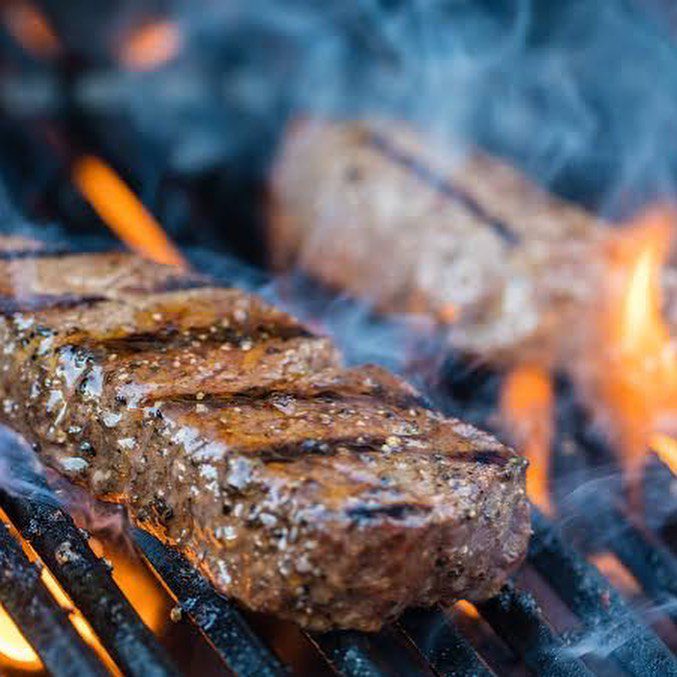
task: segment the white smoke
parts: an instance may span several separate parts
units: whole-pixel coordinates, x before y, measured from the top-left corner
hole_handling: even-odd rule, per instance
[[[297,0],[224,3],[204,0],[173,3],[174,17],[184,34],[184,48],[177,58],[157,72],[131,75],[126,92],[127,112],[144,133],[157,141],[169,166],[184,171],[219,163],[225,156],[268,154],[286,120],[300,114],[329,114],[352,117],[379,114],[408,119],[434,133],[470,138],[509,156],[545,184],[595,203],[607,215],[617,215],[643,199],[673,191],[677,140],[677,52],[658,1],[652,3],[653,12],[641,11],[627,1],[551,3],[544,0],[513,0],[508,3],[376,0],[337,4]]]

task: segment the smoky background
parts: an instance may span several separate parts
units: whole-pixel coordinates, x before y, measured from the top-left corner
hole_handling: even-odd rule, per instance
[[[408,120],[457,152],[467,144],[478,144],[510,159],[542,184],[607,218],[623,219],[650,200],[672,195],[677,167],[677,51],[674,44],[675,11],[668,2],[629,0],[553,2],[545,0],[474,1],[458,0],[359,0],[346,4],[306,0],[222,2],[216,0],[88,3],[40,2],[63,45],[51,60],[36,59],[5,36],[2,60],[2,174],[16,200],[39,218],[54,216],[55,209],[35,209],[36,194],[52,191],[58,169],[39,147],[27,150],[17,137],[14,120],[35,117],[58,124],[71,145],[104,150],[180,244],[231,250],[251,262],[262,263],[260,233],[268,167],[287,124],[300,116],[385,117]],[[125,40],[138,28],[157,20],[172,26],[164,37],[168,58],[150,67],[128,62],[124,55]],[[87,212],[75,199],[59,195],[60,209]],[[24,181],[33,166],[33,182]]]

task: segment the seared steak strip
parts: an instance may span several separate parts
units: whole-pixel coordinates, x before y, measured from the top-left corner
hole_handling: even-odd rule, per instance
[[[268,246],[273,264],[279,268],[298,267],[328,285],[373,302],[382,311],[429,313],[450,324],[448,337],[455,348],[486,360],[505,361],[565,359],[571,329],[579,320],[582,307],[593,297],[603,271],[602,251],[610,230],[587,212],[552,196],[502,161],[475,151],[458,158],[401,125],[382,121],[349,123],[306,121],[290,129],[272,172]],[[668,317],[677,328],[677,284],[672,270],[664,274]]]
[[[0,261],[0,292],[14,302],[0,318],[2,346],[0,387],[3,420],[29,438],[46,462],[90,490],[97,497],[126,504],[134,522],[182,550],[224,592],[256,610],[277,614],[318,630],[340,627],[374,630],[407,607],[466,597],[479,600],[494,595],[523,557],[530,529],[522,459],[487,435],[431,409],[412,388],[384,370],[371,366],[345,370],[331,341],[313,335],[290,316],[239,290],[208,287],[157,292],[180,272],[121,253]],[[45,297],[69,299],[68,303],[45,302]]]

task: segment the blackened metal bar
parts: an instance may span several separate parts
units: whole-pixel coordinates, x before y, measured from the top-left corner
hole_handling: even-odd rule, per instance
[[[5,524],[0,526],[0,600],[4,608],[39,656],[47,670],[58,677],[79,677],[83,675],[106,675],[107,673],[91,648],[86,645],[69,620],[66,612],[60,608],[41,582],[39,569],[30,563],[19,545],[9,533]]]
[[[650,675],[677,676],[677,661],[665,645],[629,608],[620,595],[592,565],[571,548],[566,546],[551,524],[537,510],[533,509],[532,525],[533,533],[529,549],[529,561],[536,568],[574,613],[578,616],[589,631],[594,632],[598,645],[608,648],[610,654],[629,674],[641,676]]]
[[[109,570],[93,552],[70,516],[60,506],[42,477],[32,469],[27,459],[24,463],[21,450],[17,448],[15,456],[20,460],[15,470],[15,477],[24,489],[21,494],[12,494],[0,489],[0,505],[16,528],[29,543],[86,619],[111,657],[126,674],[159,677],[179,674],[171,663],[165,650],[161,647],[152,633],[145,625],[112,578]],[[13,444],[12,439],[6,439],[3,444]],[[22,446],[16,437],[18,447]]]
[[[367,634],[354,631],[334,631],[326,633],[310,635],[311,640],[329,663],[338,673],[347,677],[382,677],[394,675],[405,675],[409,677],[418,677],[434,674],[423,665],[416,661],[414,656],[402,642],[398,641],[398,636],[392,629],[387,628],[376,634]]]
[[[136,529],[133,534],[134,540],[159,577],[180,605],[182,610],[200,631],[231,671],[241,677],[274,677],[288,673],[272,652],[266,647],[247,622],[236,606],[215,591],[203,576],[176,550],[166,547],[158,540],[144,531]]]
[[[366,637],[355,632],[346,631],[329,633],[322,635],[309,635],[309,639],[326,660],[338,674],[354,677],[384,677],[388,674],[384,669],[380,661],[373,656],[373,652]]]
[[[583,677],[592,674],[581,661],[568,653],[564,644],[553,631],[543,617],[541,611],[532,595],[519,590],[512,584],[508,582],[497,596],[485,602],[477,604],[478,610],[496,632],[516,653],[533,673],[555,677]]]
[[[494,674],[471,645],[458,630],[442,608],[432,609],[410,609],[400,619],[397,624],[434,669],[435,673],[444,677],[490,677]]]
[[[566,515],[567,532],[586,540],[580,544],[583,549],[607,549],[613,552],[639,582],[646,596],[660,608],[661,612],[677,624],[677,559],[674,553],[636,526],[617,504],[617,492],[607,491],[590,491],[585,494],[585,511],[575,510]],[[576,439],[568,439],[569,443],[577,453],[563,453],[563,435],[559,435],[556,443],[559,463],[566,459],[567,471],[576,477],[583,477],[591,471],[585,460],[585,455],[595,449],[611,458],[613,453],[607,448],[606,443],[591,431],[582,413],[571,403],[568,411],[564,406],[559,413],[561,420],[558,425],[563,430],[579,430]]]
[[[590,524],[591,529],[607,528],[609,536],[603,540],[607,546],[629,570],[639,582],[646,596],[654,602],[664,614],[677,624],[677,561],[674,555],[658,544],[653,543],[617,509],[609,506],[600,509],[597,518],[597,524]]]

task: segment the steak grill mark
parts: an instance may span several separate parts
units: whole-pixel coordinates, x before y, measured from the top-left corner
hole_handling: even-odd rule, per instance
[[[276,406],[276,399],[281,403],[286,399],[291,398],[295,401],[301,402],[305,405],[312,402],[333,403],[350,403],[354,405],[373,403],[376,396],[379,402],[400,409],[418,409],[431,410],[431,407],[423,397],[412,395],[400,394],[378,387],[360,392],[350,391],[341,393],[338,389],[322,388],[314,390],[308,386],[295,388],[291,382],[290,387],[279,388],[275,386],[267,387],[252,387],[225,393],[205,393],[200,399],[201,404],[208,406],[250,406],[258,404]],[[164,399],[167,401],[173,401],[194,403],[194,395],[181,395]]]
[[[35,312],[53,309],[71,309],[71,308],[92,306],[106,301],[107,297],[95,295],[89,296],[72,295],[68,294],[60,295],[46,295],[42,294],[23,298],[4,296],[0,296],[0,315],[11,315],[16,313],[31,312]]]
[[[411,154],[397,148],[382,134],[375,132],[369,132],[367,139],[369,144],[387,159],[399,165],[413,174],[423,182],[447,197],[459,202],[489,227],[510,247],[518,246],[520,239],[507,223],[494,217],[486,211],[484,207],[471,196],[454,184],[449,178],[440,175]]]

